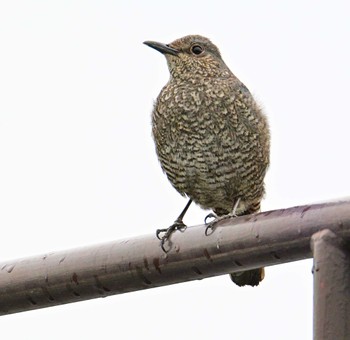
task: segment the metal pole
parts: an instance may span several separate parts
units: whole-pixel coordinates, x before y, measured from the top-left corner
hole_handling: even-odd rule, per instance
[[[164,246],[169,247],[169,253],[164,253],[154,232],[150,235],[77,249],[51,253],[39,256],[0,263],[0,315],[40,308],[156,287],[215,276],[238,271],[294,261],[312,257],[310,246],[311,235],[323,229],[330,229],[346,240],[350,240],[350,201],[303,206],[228,219],[220,222],[209,236],[205,236],[205,225],[187,228],[184,232],[176,231]]]
[[[314,266],[313,270],[314,278],[314,339],[319,340],[350,339],[350,258],[349,243],[347,246],[343,239],[331,231],[326,229],[319,232],[313,235],[311,243],[314,257]]]

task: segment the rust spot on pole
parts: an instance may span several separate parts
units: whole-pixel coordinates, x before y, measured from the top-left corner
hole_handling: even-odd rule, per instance
[[[203,251],[204,256],[211,262],[213,262],[213,260],[210,255],[207,249],[205,248]]]
[[[301,214],[301,216],[299,217],[303,218],[306,212],[311,209],[311,206],[306,206],[306,207],[302,209]]]
[[[95,280],[96,286],[99,290],[100,291],[106,292],[110,292],[110,289],[103,285],[98,276],[99,275],[95,275],[93,276]]]
[[[72,276],[72,280],[77,286],[79,284],[78,279],[78,275],[74,272]]]
[[[160,262],[159,258],[154,258],[153,260],[153,264],[155,268],[159,274],[163,274],[162,273],[160,266]]]
[[[201,275],[202,275],[202,272],[195,266],[194,266],[191,268],[196,274]]]
[[[146,269],[146,270],[150,271],[149,264],[148,266],[148,261],[146,257],[145,256],[143,260],[144,266]]]
[[[282,259],[281,258],[277,253],[273,251],[272,253],[271,251],[271,254],[274,258],[280,260],[278,259]]]

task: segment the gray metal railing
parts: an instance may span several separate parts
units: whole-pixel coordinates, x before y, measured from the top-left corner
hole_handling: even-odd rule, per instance
[[[51,253],[43,255],[0,263],[0,315],[20,312],[144,289],[152,288],[255,268],[289,262],[314,257],[314,339],[350,339],[350,252],[348,244],[350,240],[350,201],[335,202],[302,206],[227,219],[218,223],[210,235],[205,236],[205,225],[190,227],[183,231],[176,231],[165,245],[168,249],[167,253],[163,252],[154,234],[76,249]]]

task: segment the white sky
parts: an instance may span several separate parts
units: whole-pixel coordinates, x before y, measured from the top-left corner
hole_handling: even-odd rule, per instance
[[[48,1],[0,1],[0,261],[140,235],[154,233],[156,228],[169,226],[187,202],[171,187],[158,165],[151,136],[150,117],[153,102],[168,78],[166,62],[160,54],[142,44],[143,40],[156,40],[167,43],[186,34],[200,34],[208,37],[219,46],[226,63],[254,94],[265,109],[271,125],[272,141],[271,165],[266,182],[267,192],[263,211],[349,196],[349,119],[350,41],[349,6],[347,1],[157,1]],[[267,268],[265,281],[257,288],[237,288],[226,276],[6,316],[0,318],[1,338],[8,339],[157,339],[312,339],[312,260]],[[201,224],[207,212],[192,206],[184,221],[189,225]]]

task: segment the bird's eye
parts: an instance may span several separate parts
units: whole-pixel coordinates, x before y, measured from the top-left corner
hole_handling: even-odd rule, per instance
[[[191,47],[191,49],[192,53],[196,55],[200,55],[203,51],[203,48],[202,47],[198,45],[195,45]]]

